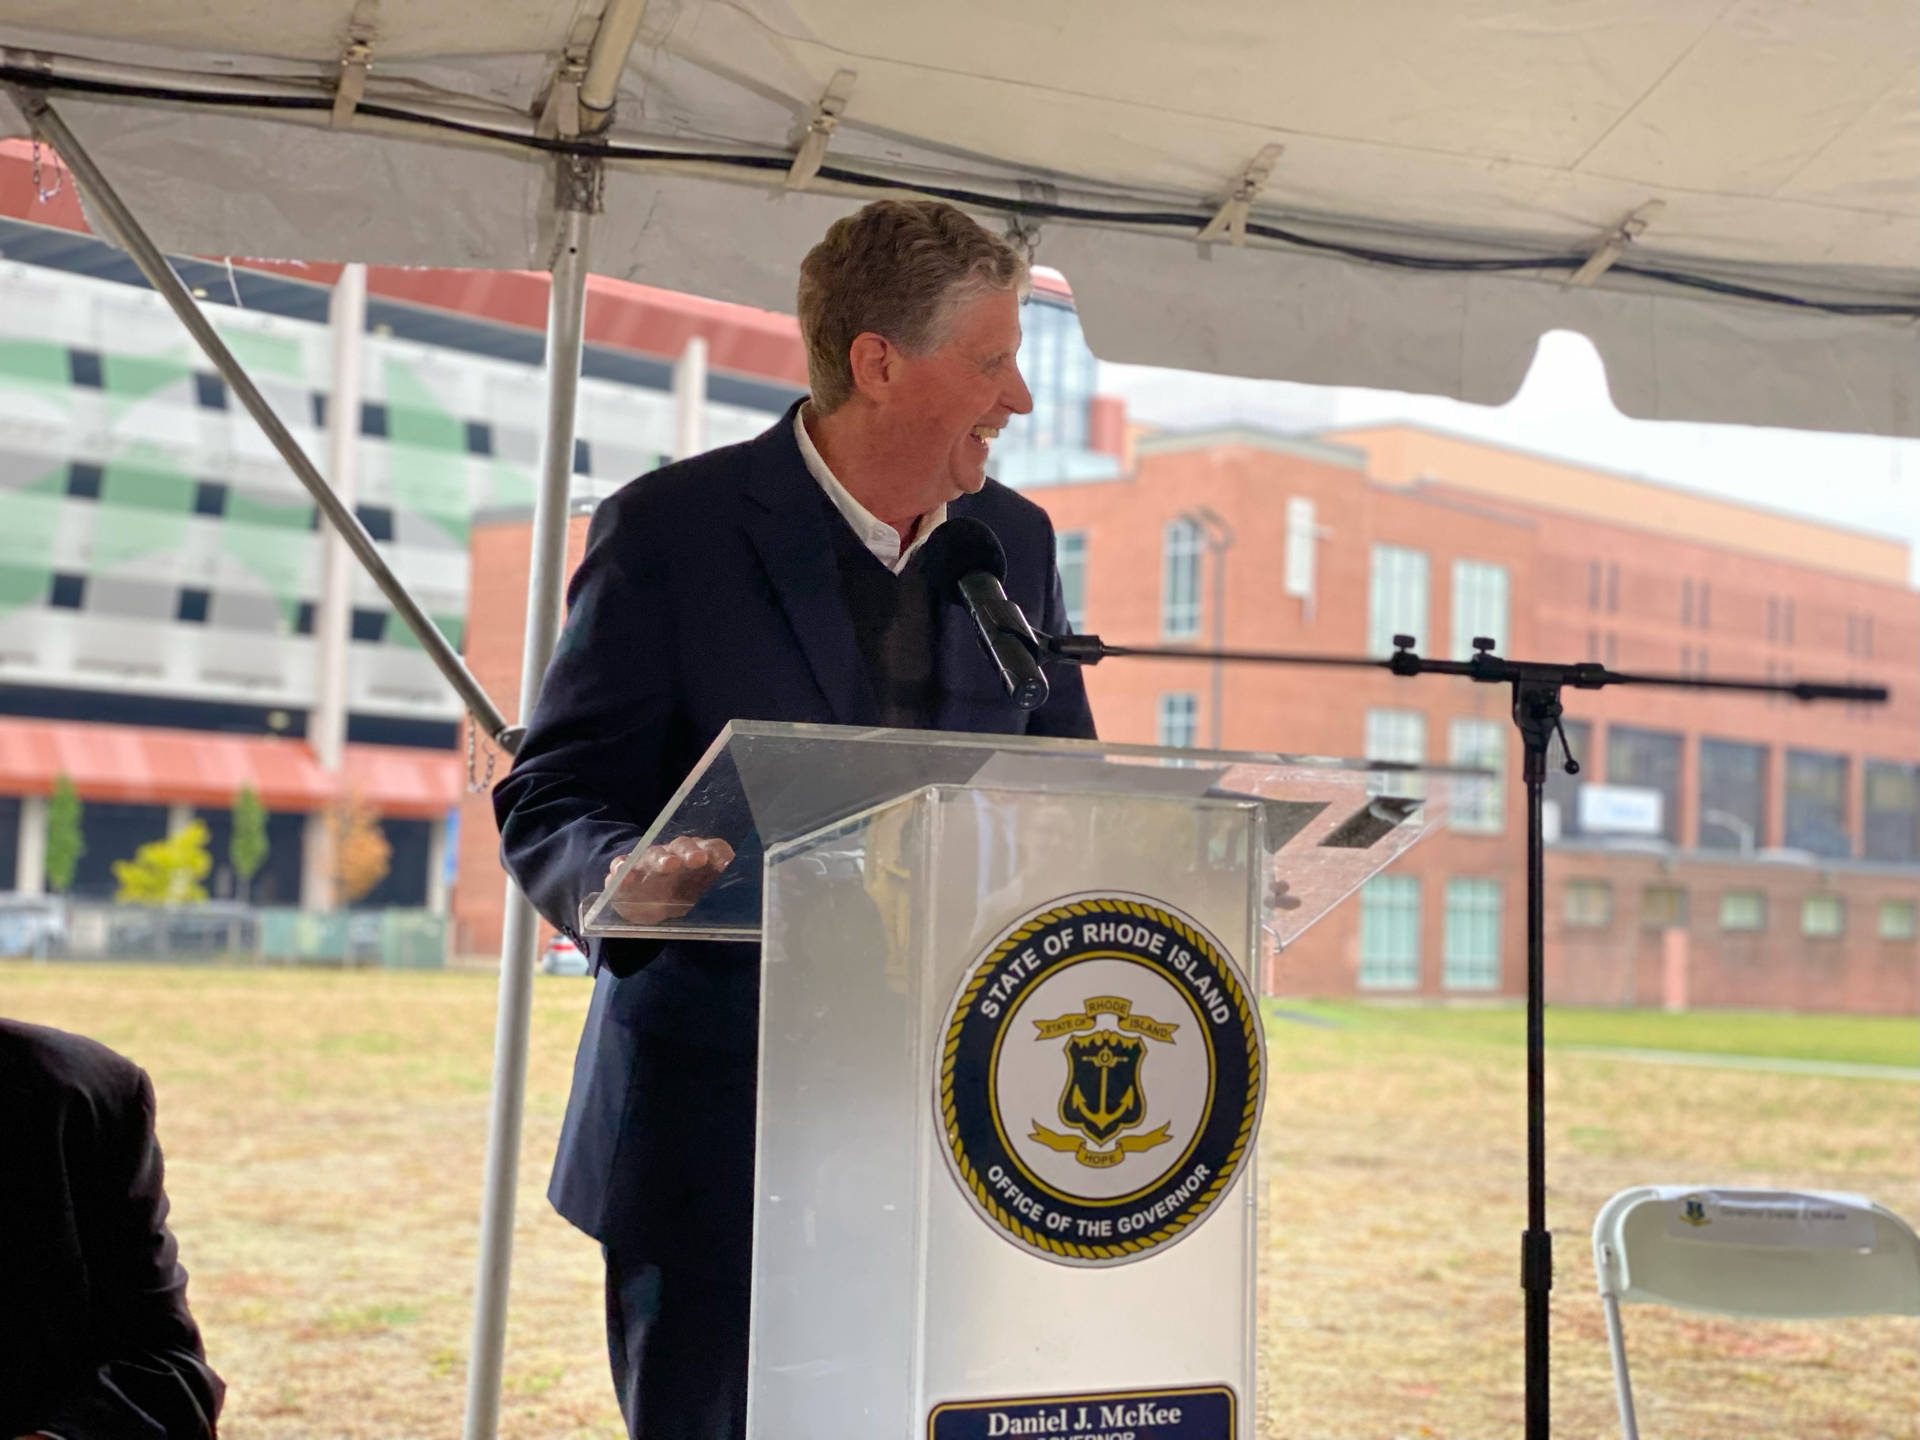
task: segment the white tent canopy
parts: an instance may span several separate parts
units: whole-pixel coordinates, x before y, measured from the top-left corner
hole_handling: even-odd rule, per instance
[[[1920,5],[1894,0],[1363,0],[1343,5],[1217,0],[1174,7],[1138,0],[650,0],[453,4],[445,0],[145,0],[131,7],[63,0],[0,0],[6,77],[40,74],[63,115],[164,249],[181,252],[454,266],[541,267],[552,241],[550,149],[584,132],[609,151],[592,261],[598,272],[774,308],[791,308],[796,261],[832,218],[893,185],[957,195],[994,224],[1019,214],[1038,260],[1068,275],[1094,350],[1108,359],[1256,376],[1412,390],[1495,404],[1514,394],[1543,330],[1571,327],[1595,340],[1620,409],[1635,416],[1920,435]],[[789,165],[819,113],[824,167],[803,189],[787,188]],[[1251,234],[1195,239],[1244,183]],[[1580,285],[1573,272],[1602,248],[1617,264]],[[335,123],[335,90],[343,75],[360,108]],[[0,129],[24,134],[24,121],[0,102]]]

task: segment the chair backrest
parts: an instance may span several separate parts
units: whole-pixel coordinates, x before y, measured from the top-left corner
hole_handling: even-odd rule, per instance
[[[1876,1314],[1920,1314],[1920,1239],[1902,1218],[1862,1196],[1852,1194],[1647,1185],[1624,1190],[1605,1203],[1594,1224],[1593,1243],[1600,1292],[1624,1302],[1650,1302],[1732,1316],[1803,1318]]]

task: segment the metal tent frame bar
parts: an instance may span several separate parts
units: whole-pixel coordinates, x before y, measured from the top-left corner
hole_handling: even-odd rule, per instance
[[[59,152],[105,225],[170,307],[453,688],[475,725],[509,755],[516,751],[525,726],[509,722],[377,550],[375,542],[274,411],[141,225],[43,92],[9,84],[8,92],[34,129]],[[591,218],[600,208],[601,164],[593,159],[563,154],[554,158],[558,233],[553,257],[545,368],[548,397],[542,479],[535,510],[520,698],[520,715],[529,713],[556,643],[560,622],[577,393],[581,369]],[[499,999],[463,1440],[492,1440],[498,1427],[538,914],[509,876],[500,965]],[[645,0],[612,0],[607,14],[619,12],[627,45]],[[334,425],[349,423],[354,411],[338,397],[332,409]]]
[[[503,1366],[538,915],[513,878],[507,875],[487,1153],[463,1440],[490,1440],[497,1432]],[[548,395],[542,481],[535,509],[520,691],[522,717],[529,713],[549,663],[560,626],[577,392],[581,366],[592,213],[600,208],[598,164],[565,158],[555,162],[559,236],[552,262],[546,364]]]

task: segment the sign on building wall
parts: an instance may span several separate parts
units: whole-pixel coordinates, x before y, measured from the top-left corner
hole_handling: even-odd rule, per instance
[[[1650,788],[1589,784],[1581,787],[1578,797],[1579,820],[1582,831],[1589,834],[1609,834],[1659,836],[1663,834],[1663,795],[1659,790]]]

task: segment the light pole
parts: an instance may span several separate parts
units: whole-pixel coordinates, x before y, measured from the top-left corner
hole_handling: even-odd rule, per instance
[[[1704,822],[1717,825],[1735,832],[1739,842],[1739,852],[1744,858],[1754,854],[1756,836],[1755,827],[1736,815],[1717,809],[1705,809],[1700,816]]]
[[[1235,532],[1218,513],[1205,505],[1183,512],[1181,518],[1201,527],[1210,559],[1213,580],[1212,613],[1212,647],[1216,652],[1225,649],[1226,554],[1235,542]],[[1209,749],[1221,749],[1224,702],[1224,661],[1216,657],[1211,664],[1209,716]]]

